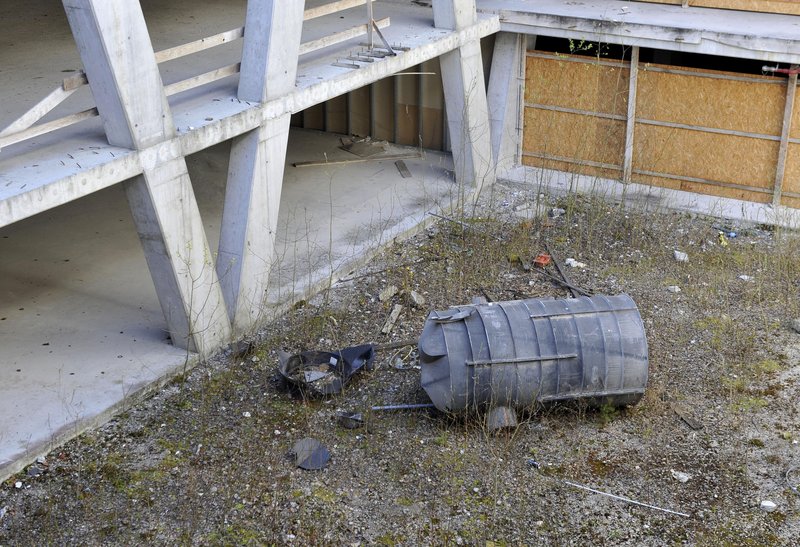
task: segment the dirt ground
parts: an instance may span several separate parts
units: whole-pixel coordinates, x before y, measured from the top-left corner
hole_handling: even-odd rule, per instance
[[[455,223],[442,220],[406,242],[397,242],[366,266],[259,332],[246,353],[229,351],[192,370],[99,429],[80,436],[0,486],[0,545],[80,544],[319,545],[797,545],[800,541],[800,402],[800,324],[800,240],[797,233],[649,209],[645,202],[624,207],[588,196],[547,197],[528,187],[498,185]],[[644,398],[626,409],[577,403],[527,409],[514,429],[491,435],[481,414],[448,415],[435,411],[372,412],[371,405],[426,402],[414,346],[378,352],[374,370],[359,372],[341,395],[318,399],[286,391],[276,375],[279,351],[332,350],[369,342],[384,344],[418,338],[427,314],[483,296],[495,300],[568,296],[565,290],[526,266],[548,244],[558,259],[575,258],[586,266],[566,269],[574,285],[602,294],[628,293],[639,306],[649,345],[649,381]],[[332,455],[325,469],[301,470],[288,452],[296,441],[307,436],[321,441]],[[366,427],[345,430],[333,417],[340,410],[364,412]],[[396,303],[404,310],[388,336],[380,331]],[[638,505],[574,486],[583,486],[656,507]],[[423,295],[425,304],[411,305],[410,291]],[[398,293],[381,301],[379,293],[392,285]],[[676,261],[675,250],[687,253],[688,261]],[[766,500],[776,504],[772,512],[761,507]]]

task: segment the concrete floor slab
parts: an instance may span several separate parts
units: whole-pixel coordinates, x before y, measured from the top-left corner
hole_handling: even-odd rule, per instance
[[[193,355],[169,345],[166,327],[121,187],[117,185],[0,229],[0,387],[0,479],[87,427],[97,423],[193,362]],[[365,261],[377,247],[417,225],[429,210],[448,207],[460,192],[452,180],[452,162],[446,154],[427,152],[423,158],[405,160],[413,178],[402,178],[393,160],[298,168],[290,166],[294,162],[327,158],[333,160],[356,156],[338,149],[338,136],[319,132],[295,130],[291,133],[280,213],[277,252],[266,317],[290,300],[302,298],[313,288]],[[189,157],[189,169],[212,249],[217,245],[229,149],[224,143]]]

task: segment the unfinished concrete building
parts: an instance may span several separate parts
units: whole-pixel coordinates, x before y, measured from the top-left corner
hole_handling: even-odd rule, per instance
[[[254,329],[266,318],[363,262],[384,243],[411,230],[433,212],[459,206],[500,177],[550,190],[591,190],[639,196],[651,202],[757,221],[796,225],[800,194],[800,131],[795,93],[800,52],[800,8],[785,0],[620,1],[506,0],[199,0],[39,0],[0,6],[0,249],[3,259],[0,269],[0,476],[5,477],[58,443],[103,420],[149,388]],[[352,150],[340,149],[346,135]]]

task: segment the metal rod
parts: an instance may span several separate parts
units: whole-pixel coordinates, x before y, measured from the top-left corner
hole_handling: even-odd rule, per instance
[[[371,51],[374,45],[373,38],[373,28],[374,20],[372,0],[367,0],[366,4],[367,4],[368,21],[367,24],[368,46]]]
[[[636,501],[625,497],[616,495],[598,490],[576,483],[562,479],[562,482],[572,487],[584,490],[636,505],[660,511],[679,516],[690,517],[690,515],[685,513],[675,511],[668,509],[645,503]]]
[[[564,281],[541,269],[536,268],[532,271],[535,271],[546,277],[550,280],[557,283],[566,288],[571,289],[577,291],[585,296],[592,296],[592,293]]]
[[[393,405],[375,406],[371,407],[371,411],[380,411],[403,410],[413,410],[420,409],[435,408],[435,405],[431,403],[426,404],[399,404]]]

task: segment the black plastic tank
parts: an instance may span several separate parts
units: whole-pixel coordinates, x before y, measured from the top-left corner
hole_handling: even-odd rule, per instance
[[[644,393],[648,378],[648,348],[643,324],[637,306],[627,294],[561,299],[532,299],[458,306],[446,311],[434,311],[429,314],[419,341],[422,386],[440,411],[457,411],[472,407],[526,407],[543,402],[589,398],[600,404],[628,405],[637,402]]]

